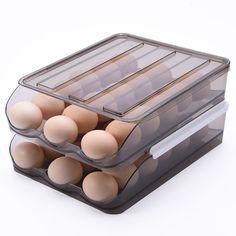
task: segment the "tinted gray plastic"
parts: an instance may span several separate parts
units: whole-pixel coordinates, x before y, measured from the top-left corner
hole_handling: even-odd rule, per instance
[[[47,175],[47,167],[50,162],[46,162],[43,168],[35,168],[31,170],[26,170],[19,167],[13,161],[15,169],[19,172],[42,183],[47,185],[86,203],[103,211],[109,213],[120,213],[132,205],[141,198],[143,197],[184,168],[217,145],[221,143],[223,134],[225,115],[225,113],[218,118],[211,122],[201,129],[193,134],[171,149],[162,155],[157,159],[153,159],[149,153],[146,154],[147,158],[139,163],[139,165],[137,169],[129,179],[123,189],[121,189],[118,196],[111,203],[100,203],[92,201],[86,197],[81,187],[81,183],[77,185],[70,184],[64,185],[57,185],[50,180]],[[17,144],[26,141],[32,142],[42,146],[46,145],[37,139],[26,139],[15,134],[10,146],[10,152],[11,154]]]
[[[81,135],[74,144],[68,143],[58,146],[49,143],[44,136],[42,126],[34,130],[20,130],[14,127],[9,121],[11,129],[17,133],[30,138],[36,138],[52,148],[99,169],[115,169],[127,166],[136,160],[154,145],[162,140],[172,133],[220,102],[224,100],[226,82],[229,63],[227,59],[170,45],[136,36],[124,34],[118,34],[46,67],[25,77],[20,80],[20,85],[12,95],[7,104],[6,111],[7,117],[12,106],[17,102],[25,100],[29,101],[36,92],[44,93],[61,99],[69,103],[77,105],[114,119],[137,124],[117,152],[113,155],[100,160],[91,160],[82,151],[80,145]],[[138,143],[136,138],[141,131],[142,135]],[[97,128],[100,129],[105,124],[99,124]],[[160,127],[155,128],[160,121]]]

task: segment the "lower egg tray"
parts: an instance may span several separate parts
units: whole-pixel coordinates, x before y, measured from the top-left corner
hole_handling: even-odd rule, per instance
[[[222,142],[224,122],[224,116],[222,116],[201,129],[156,159],[153,159],[151,154],[147,153],[147,158],[141,158],[137,162],[137,169],[128,180],[124,187],[120,190],[118,195],[115,199],[108,203],[95,202],[86,197],[82,188],[82,183],[84,176],[80,182],[76,185],[71,184],[59,185],[52,182],[48,177],[47,172],[47,168],[51,161],[47,161],[42,168],[23,169],[16,165],[12,157],[13,164],[15,171],[63,193],[102,211],[111,214],[117,214],[121,213],[127,209],[154,190],[198,159]],[[25,141],[25,138],[15,134],[10,146],[10,154],[19,141],[20,142]]]

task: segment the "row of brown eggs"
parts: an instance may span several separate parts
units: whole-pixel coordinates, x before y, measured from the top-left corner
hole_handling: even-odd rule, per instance
[[[97,127],[99,122],[103,122],[110,119],[96,113],[75,105],[70,105],[65,107],[64,101],[39,93],[34,95],[31,101],[32,102],[24,101],[14,104],[9,113],[9,118],[12,125],[19,129],[35,129],[39,127],[44,119],[47,120],[43,124],[43,132],[46,139],[53,144],[59,145],[67,142],[74,143],[77,139],[79,135],[83,135],[81,142],[81,147],[84,153],[91,159],[100,159],[112,155],[117,152],[118,148],[120,148],[126,138],[134,128],[136,124],[132,123],[128,123],[116,120],[111,121],[104,130],[100,129],[93,130]],[[140,142],[141,136],[139,135],[138,139]]]
[[[97,63],[95,67],[86,72],[78,69],[70,74],[68,79],[71,80],[75,79],[74,83],[72,83],[60,89],[59,93],[65,94],[69,94],[79,98],[85,100],[94,95],[99,91],[101,91],[106,88],[114,84],[119,82],[127,76],[137,71],[138,69],[138,60],[131,54],[125,54],[114,59],[106,62],[101,61]],[[79,81],[74,78],[78,78],[80,77]]]
[[[82,179],[82,187],[84,192],[86,196],[92,200],[102,202],[107,202],[113,200],[117,195],[119,190],[123,189],[128,180],[137,169],[136,165],[132,164],[125,168],[121,169],[117,171],[98,171],[93,167],[67,156],[61,156],[60,154],[30,142],[22,142],[16,146],[12,152],[12,156],[14,161],[16,165],[24,169],[42,168],[46,160],[46,159],[50,158],[51,162],[47,168],[47,173],[50,180],[54,183],[58,185],[71,184],[78,184]]]
[[[47,173],[50,180],[57,185],[70,184],[79,184],[82,180],[82,188],[87,197],[94,201],[103,202],[108,202],[114,199],[117,195],[125,186],[132,175],[136,172],[136,173],[132,179],[131,185],[137,183],[139,176],[139,171],[143,178],[154,173],[155,173],[158,167],[159,159],[151,159],[149,154],[145,154],[138,159],[132,164],[127,167],[112,171],[99,171],[95,168],[72,158],[68,156],[64,156],[52,150],[30,142],[22,142],[15,146],[14,150],[12,152],[12,156],[16,165],[24,169],[41,168],[43,167],[47,169]],[[209,133],[209,127],[205,126],[200,130],[167,152],[160,157],[161,160],[169,160],[173,152],[181,153],[189,148],[191,142],[194,143],[203,139]],[[49,159],[49,166],[44,166],[46,159]],[[144,162],[144,166],[140,169],[140,168]]]
[[[46,157],[50,160],[53,160],[61,156],[61,154],[48,148],[39,146],[39,145],[29,142],[23,142],[15,146],[12,155],[13,153],[13,158],[18,166],[25,169],[29,169],[42,167]],[[200,141],[207,135],[209,131],[209,127],[205,126],[190,137],[186,139],[180,143],[175,147],[175,150],[178,151],[186,150],[190,144],[190,142],[196,143],[196,142]],[[149,155],[145,155],[141,157],[135,162],[135,166],[140,166],[143,161],[145,161],[148,156]],[[95,169],[93,167],[86,164],[83,164],[84,169],[86,173],[92,172],[91,171]]]
[[[99,122],[109,121],[109,118],[99,115],[94,112],[88,110],[75,105],[70,105],[66,107],[64,101],[37,92],[32,98],[31,102],[26,101],[18,102],[11,107],[9,114],[9,119],[13,126],[19,129],[37,129],[42,123],[43,119],[46,120],[43,127],[43,132],[46,139],[53,144],[59,145],[66,142],[73,143],[77,140],[78,135],[83,135],[80,145],[86,156],[92,159],[101,159],[115,154],[124,142],[130,133],[137,124],[124,122],[116,120],[111,121],[105,128],[105,130],[99,129],[95,129]],[[196,94],[192,96],[190,92],[184,100],[176,104],[166,113],[162,114],[162,121],[164,121],[164,126],[167,126],[175,121],[178,112],[181,112],[186,109],[191,105],[193,98],[196,99]],[[160,119],[158,115],[155,118],[143,123],[142,128],[136,126],[136,134],[133,141],[135,145],[139,144],[140,140],[156,132],[160,126]],[[204,91],[198,92],[200,97],[204,97],[208,94],[209,86],[207,86]]]

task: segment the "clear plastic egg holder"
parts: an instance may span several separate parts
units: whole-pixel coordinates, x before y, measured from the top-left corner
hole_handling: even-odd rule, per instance
[[[163,147],[169,150],[163,152],[160,156],[156,156],[154,160],[151,153],[146,153],[147,159],[141,160],[137,169],[127,181],[123,189],[121,189],[117,197],[113,201],[108,203],[96,202],[87,198],[82,189],[81,185],[82,181],[75,185],[72,184],[58,185],[52,182],[48,177],[47,172],[47,168],[50,162],[46,155],[46,161],[42,168],[34,168],[29,170],[23,169],[16,165],[13,159],[14,167],[16,171],[42,183],[56,189],[89,205],[108,213],[120,213],[129,207],[173,176],[181,170],[222,142],[225,116],[227,105],[223,102],[215,106],[214,110],[211,109],[198,118],[197,122],[191,123],[191,128],[186,129],[184,127],[177,132],[176,135],[183,138],[174,143],[179,143],[170,148],[171,140],[170,136],[163,140]],[[15,134],[10,146],[10,151],[11,155],[17,144],[24,142],[31,142],[43,147],[48,148],[48,145],[37,138],[26,138]],[[164,145],[165,141],[167,141],[168,145]],[[188,136],[187,134],[192,134]]]
[[[47,141],[43,133],[43,123],[38,129],[30,130],[20,130],[16,128],[9,122],[12,130],[19,134],[29,138],[38,139],[39,141],[65,155],[69,155],[74,158],[100,169],[110,169],[123,168],[132,163],[145,153],[149,152],[150,148],[206,111],[213,107],[224,99],[227,74],[229,63],[226,59],[149,40],[134,36],[121,34],[113,36],[88,48],[48,66],[21,79],[18,87],[9,99],[6,110],[7,116],[12,105],[20,101],[30,100],[37,91],[63,100],[67,103],[80,106],[116,120],[136,123],[135,127],[115,154],[100,160],[90,160],[83,152],[80,147],[80,140],[73,144],[67,143],[57,146]],[[156,126],[160,122],[159,128]]]

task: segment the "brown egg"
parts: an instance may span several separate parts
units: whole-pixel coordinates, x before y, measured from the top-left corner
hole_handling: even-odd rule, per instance
[[[9,119],[11,123],[15,128],[20,129],[34,129],[38,128],[41,124],[43,119],[41,110],[35,105],[32,103],[27,101],[23,101],[17,103],[12,106],[9,112]]]
[[[135,97],[134,91],[127,83],[125,84],[121,84],[117,87],[113,89],[113,90],[97,99],[97,101],[93,101],[91,104],[94,106],[103,108],[114,111],[115,112],[121,112],[134,104],[136,100]]]
[[[147,104],[143,104],[141,105],[140,105],[136,107],[132,110],[129,112],[129,114],[131,118],[136,117],[138,117],[144,113],[148,112],[150,110],[150,106],[145,105]]]
[[[171,72],[164,64],[161,64],[157,65],[151,69],[145,72],[144,75],[146,75],[148,77],[152,84],[153,89],[156,90],[160,89],[161,88],[171,82],[173,79]]]
[[[143,120],[143,121],[140,125],[142,132],[143,137],[148,137],[156,133],[157,133],[158,130],[160,126],[160,118],[158,114],[156,113],[155,117],[151,118],[146,118],[146,120]]]
[[[86,75],[81,79],[78,82],[78,84],[74,85],[76,89],[78,92],[78,97],[82,98],[85,100],[90,98],[91,94],[95,94],[103,88],[101,81],[101,79],[97,73],[96,73],[93,72]],[[80,88],[79,90],[77,89]]]
[[[145,176],[153,174],[157,169],[159,161],[158,159],[153,159],[151,155],[150,157],[150,154],[145,154],[139,158],[135,163],[139,168],[140,172],[140,175]]]
[[[63,115],[64,115],[74,120],[78,127],[78,132],[81,134],[83,134],[92,130],[97,126],[98,121],[98,117],[96,113],[83,108],[75,105],[70,105],[64,110]]]
[[[40,168],[44,164],[45,156],[44,158],[44,153],[41,147],[33,143],[28,142],[24,142],[19,144],[14,148],[12,155],[14,162],[20,167],[24,169]]]
[[[141,74],[126,84],[129,86],[133,89],[136,99],[139,101],[150,95],[150,94],[155,91],[152,88],[152,84],[148,77],[143,74]]]
[[[82,99],[86,100],[89,96],[90,93],[94,93],[102,88],[101,83],[98,76],[94,73],[90,73],[86,75],[81,75],[85,71],[79,71],[81,72],[76,72],[71,74],[68,78],[68,80],[75,79],[77,76],[77,79],[72,83],[64,87],[58,89],[57,92],[62,95],[66,97],[69,95],[71,95],[77,99]]]
[[[60,115],[61,115],[65,107],[65,105],[64,101],[41,93],[36,93],[32,98],[32,103],[38,106],[40,109],[43,115],[44,120],[45,119],[48,119],[53,116]]]
[[[165,127],[168,128],[172,125],[176,124],[177,120],[178,112],[178,110],[176,102],[172,102],[168,104],[163,106],[164,107],[157,110],[159,111],[154,111],[154,114],[150,115],[153,117],[153,119],[149,122],[156,125],[153,127],[156,127],[155,131],[153,129],[153,133],[156,132],[160,126],[161,128]],[[143,104],[142,106],[138,107],[137,112],[144,112],[152,109],[157,105],[158,101],[154,100],[150,100],[146,103],[148,104]],[[157,118],[154,118],[154,116],[155,113],[155,117]]]
[[[95,71],[96,75],[98,75],[100,80],[103,87],[109,86],[121,80],[121,73],[119,67],[114,63],[109,63],[109,64],[103,67],[98,70]]]
[[[66,142],[73,143],[76,139],[78,135],[78,129],[76,123],[70,118],[66,116],[58,115],[60,116],[55,116],[46,121],[45,125],[44,126],[44,134],[47,140],[52,143],[57,144],[61,144]]]
[[[86,156],[92,159],[100,159],[111,156],[116,153],[118,149],[118,145],[116,140],[110,133],[103,130],[93,130],[84,135],[81,141],[81,147]]]
[[[121,170],[113,171],[102,171],[105,173],[112,175],[116,180],[118,184],[119,188],[119,189],[123,189],[124,187],[125,186],[132,175],[137,169],[138,168],[134,165],[136,164],[132,164],[128,166],[128,167],[120,169]],[[137,182],[138,179],[137,178],[135,182]]]
[[[83,170],[82,166],[80,162],[70,157],[65,156],[56,159],[49,165],[48,170],[48,176],[52,182],[53,182],[60,185],[65,184],[77,184],[81,179],[83,174]]]
[[[144,175],[142,176],[154,174],[157,170],[159,163],[159,159],[153,159],[151,156],[150,159],[146,160],[144,164],[142,166],[141,172],[140,174]]]
[[[118,147],[122,147],[121,146],[128,136],[132,131],[134,128],[137,129],[137,135],[134,137],[135,139],[133,143],[137,144],[140,142],[141,138],[141,130],[138,126],[135,128],[136,125],[137,124],[132,123],[124,122],[117,120],[113,120],[113,121],[109,123],[105,130],[114,136],[118,144]]]
[[[46,158],[51,159],[49,160],[53,160],[61,156],[61,154],[49,148],[43,147],[42,147]]]
[[[111,95],[114,99],[114,103],[113,101],[112,105],[105,106],[115,111],[123,112],[132,106],[136,103],[136,100],[134,90],[128,83],[124,84],[123,84],[112,91]]]
[[[198,88],[198,90],[195,89],[192,93],[192,95],[193,101],[197,101],[208,98],[209,97],[209,93],[211,88],[210,82],[208,81],[204,81],[204,84],[200,86],[202,87]]]
[[[182,112],[188,108],[192,103],[192,95],[191,93],[187,93],[187,94],[183,100],[183,97],[181,101],[177,101],[177,104],[178,112]]]
[[[137,60],[133,55],[129,54],[124,56],[113,60],[114,63],[119,67],[121,72],[123,76],[125,76],[138,70]]]
[[[118,193],[118,185],[114,177],[108,174],[98,171],[91,173],[84,178],[82,185],[83,190],[86,196],[90,199],[94,201],[107,203],[111,201],[117,197]]]
[[[159,114],[162,126],[167,127],[165,128],[170,128],[170,127],[175,125],[177,122],[177,118],[178,110],[177,105],[176,103],[172,103],[171,106],[167,106],[169,107],[165,109],[160,112],[160,114]]]

